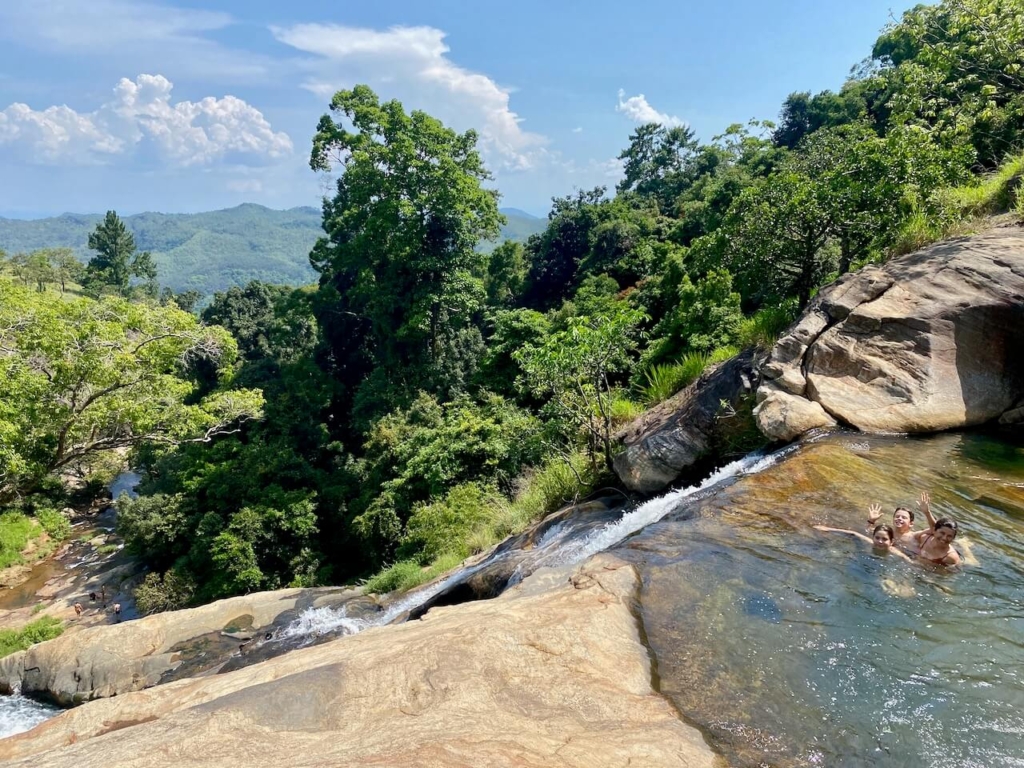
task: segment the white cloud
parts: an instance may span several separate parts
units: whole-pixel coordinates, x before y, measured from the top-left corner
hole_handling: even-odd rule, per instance
[[[140,69],[148,68],[180,75],[198,76],[206,80],[261,80],[274,72],[267,57],[226,47],[204,35],[229,27],[235,22],[229,14],[130,0],[0,0],[0,39],[57,55],[92,56]]]
[[[572,133],[577,134],[579,134],[583,132],[583,127],[576,127],[572,129]]]
[[[324,99],[328,98],[339,88],[350,87],[357,82],[366,82],[382,92],[382,96],[400,98],[407,106],[425,109],[459,130],[475,128],[480,135],[482,149],[490,161],[505,169],[526,170],[547,158],[546,137],[523,130],[520,117],[510,108],[510,90],[499,85],[487,76],[456,65],[447,55],[450,51],[443,31],[430,27],[392,27],[385,31],[325,24],[302,24],[286,28],[273,28],[278,41],[320,58],[307,63],[311,74],[303,86]]]
[[[274,131],[261,112],[242,100],[230,95],[219,99],[208,97],[197,102],[185,101],[171,103],[172,82],[161,75],[142,74],[133,81],[123,77],[113,89],[113,98],[94,112],[80,113],[66,106],[52,106],[38,112],[23,103],[12,104],[0,112],[0,148],[14,148],[22,158],[39,163],[102,164],[149,150],[159,162],[176,167],[207,165],[227,157],[250,163],[258,163],[292,154],[292,143],[287,134]]]
[[[679,127],[687,125],[686,122],[675,116],[669,115],[658,111],[646,101],[646,97],[642,94],[625,98],[625,91],[620,89],[618,93],[618,103],[616,107],[616,111],[624,114],[631,120],[639,124],[656,123],[669,127]]]

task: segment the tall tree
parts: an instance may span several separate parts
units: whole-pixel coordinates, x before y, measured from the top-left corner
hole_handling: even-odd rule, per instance
[[[60,283],[61,292],[64,293],[68,282],[79,282],[84,275],[85,267],[76,257],[72,249],[63,247],[49,249],[48,254],[49,260],[54,270],[56,280]]]
[[[117,295],[125,297],[130,293],[132,277],[138,277],[147,282],[150,289],[155,285],[156,266],[149,252],[137,252],[134,236],[114,211],[108,211],[104,219],[88,237],[88,247],[98,253],[88,263],[86,270],[86,281],[93,293],[100,294],[107,286]]]
[[[192,360],[207,359],[227,378],[237,353],[234,341],[225,329],[199,326],[194,317],[175,308],[154,308],[116,298],[52,301],[0,279],[0,500],[32,489],[49,473],[59,471],[100,451],[135,446],[151,441],[173,444],[195,440],[204,441],[237,428],[239,423],[260,414],[263,398],[259,392],[246,390],[216,391],[196,403],[197,384],[188,377]]]
[[[457,133],[422,111],[407,113],[398,101],[381,102],[368,86],[337,92],[331,103],[331,111],[344,117],[345,123],[324,114],[313,141],[311,168],[322,172],[341,167],[334,199],[324,201],[324,228],[327,234],[314,248],[310,261],[321,274],[319,314],[337,374],[358,390],[348,392],[353,402],[358,393],[365,416],[370,418],[402,400],[418,386],[441,393],[458,385],[481,342],[472,319],[486,298],[482,282],[486,256],[475,249],[480,240],[496,238],[502,218],[497,209],[498,193],[481,185],[491,178],[476,148],[476,132]]]

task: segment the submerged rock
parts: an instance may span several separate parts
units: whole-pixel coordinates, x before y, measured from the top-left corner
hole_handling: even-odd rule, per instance
[[[92,703],[65,713],[24,734],[0,741],[0,758],[10,765],[91,768],[116,764],[147,766],[217,766],[256,762],[269,765],[409,765],[451,768],[499,765],[594,768],[628,765],[710,768],[721,764],[698,730],[684,723],[670,704],[651,689],[651,661],[634,612],[640,583],[635,568],[605,555],[576,570],[543,570],[495,600],[433,610],[421,621],[375,629],[305,649],[229,674],[185,680]]]
[[[1024,395],[1024,264],[1024,228],[1004,225],[975,236],[942,242],[879,266],[868,266],[823,289],[798,323],[777,343],[764,369],[755,414],[761,431],[774,439],[786,441],[834,420],[867,432],[927,432],[972,426],[1002,418],[1005,424],[1018,418],[1012,411]]]

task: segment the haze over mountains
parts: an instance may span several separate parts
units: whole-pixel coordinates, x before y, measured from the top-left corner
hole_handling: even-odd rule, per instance
[[[138,249],[151,252],[158,265],[158,282],[177,291],[193,289],[209,294],[256,279],[275,284],[299,285],[316,281],[316,274],[309,266],[308,253],[321,234],[321,210],[311,207],[276,210],[253,204],[243,204],[233,208],[194,214],[144,213],[121,217],[134,234]],[[71,247],[84,262],[92,255],[87,247],[88,235],[103,217],[97,214],[68,214],[37,220],[0,219],[0,248],[10,254],[50,247]],[[522,240],[544,229],[547,221],[516,209],[502,209],[509,222],[502,228],[502,239]]]

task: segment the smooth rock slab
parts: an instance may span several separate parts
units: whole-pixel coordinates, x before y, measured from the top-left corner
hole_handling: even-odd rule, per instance
[[[694,728],[683,723],[669,703],[651,689],[651,665],[633,610],[640,580],[632,567],[603,555],[574,571],[541,571],[498,599],[432,610],[422,621],[376,628],[228,674],[182,681],[86,704],[25,733],[0,742],[0,757],[7,765],[81,768],[256,765],[319,766],[377,766],[591,768],[631,765],[650,767],[711,768],[724,765]]]

